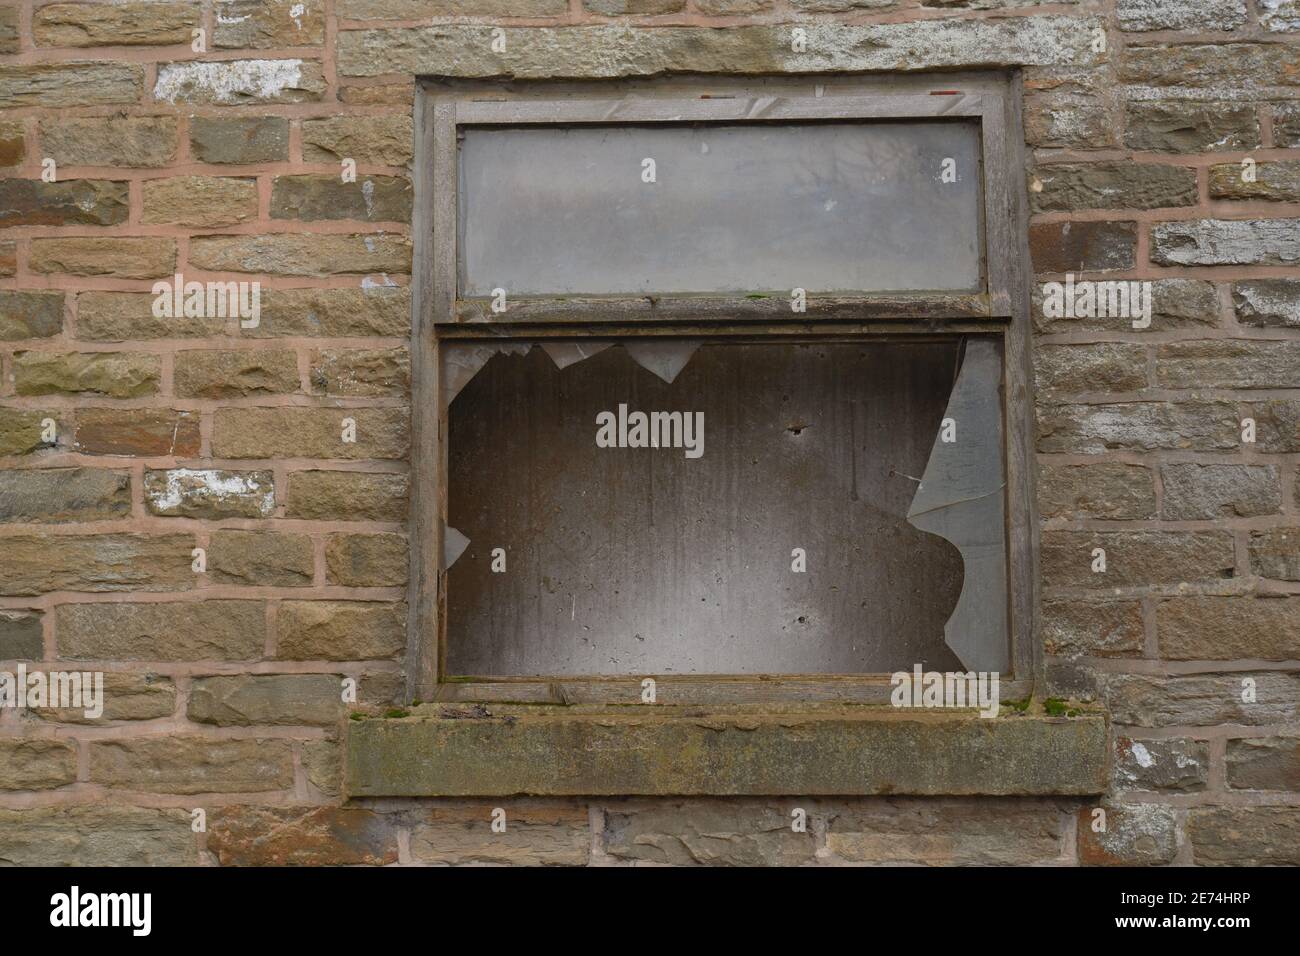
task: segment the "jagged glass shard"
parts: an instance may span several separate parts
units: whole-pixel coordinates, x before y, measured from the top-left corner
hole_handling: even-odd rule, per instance
[[[444,570],[452,567],[470,543],[470,539],[452,526],[444,525]]]
[[[579,342],[549,341],[542,343],[541,347],[555,363],[558,369],[562,369],[600,353],[615,344],[611,342]]]
[[[945,414],[955,426],[955,441],[944,442],[942,425],[907,517],[912,526],[947,539],[959,549],[964,563],[963,587],[956,607],[945,625],[945,641],[968,670],[1008,672],[1009,662],[1002,412],[1000,394],[1002,363],[997,344],[989,339],[970,338]]]
[[[530,343],[455,343],[442,345],[442,374],[444,403],[450,405],[463,388],[482,368],[494,354],[503,353],[526,354],[531,347]]]
[[[671,384],[699,347],[700,342],[680,341],[648,341],[629,341],[624,344],[624,348],[635,361],[667,383]]]

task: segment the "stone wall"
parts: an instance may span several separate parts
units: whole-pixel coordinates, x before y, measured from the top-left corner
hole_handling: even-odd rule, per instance
[[[106,714],[0,711],[0,862],[226,864],[282,862],[393,863],[1300,863],[1300,15],[1298,0],[368,0],[72,3],[0,3],[0,470],[0,668],[106,670]],[[756,73],[912,70],[1023,65],[1032,255],[1041,282],[1067,272],[1155,282],[1152,327],[1035,314],[1043,625],[1053,693],[1105,702],[1115,718],[1116,763],[1105,834],[1092,832],[1093,800],[1012,798],[509,801],[506,834],[490,832],[491,801],[342,801],[339,739],[350,710],[381,711],[404,697],[413,75],[622,76],[677,70]],[[180,272],[189,280],[261,281],[261,324],[244,329],[237,318],[153,317],[151,284]],[[808,53],[790,53],[790,26],[808,28]],[[357,679],[358,703],[341,702],[342,678]],[[807,810],[808,832],[791,831],[793,806]],[[489,49],[495,25],[506,27],[506,52]],[[356,443],[340,443],[344,417],[356,421]],[[1107,573],[1089,570],[1096,547],[1107,551]],[[356,182],[341,182],[342,160],[356,161]]]

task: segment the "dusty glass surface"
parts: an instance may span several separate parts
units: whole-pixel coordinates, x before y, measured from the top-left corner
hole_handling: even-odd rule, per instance
[[[484,128],[464,128],[459,160],[459,296],[487,296],[500,287],[510,295],[681,293],[769,293],[787,296],[797,287],[812,293],[867,291],[982,291],[980,132],[975,121],[921,120],[902,122]]]
[[[943,536],[918,529],[910,519],[922,474],[943,480],[930,466],[963,357],[959,340],[937,339],[870,343],[706,343],[667,372],[633,342],[578,350],[504,343],[462,383],[449,408],[448,524],[468,541],[448,569],[446,674],[469,676],[550,676],[644,674],[865,674],[907,669],[963,669],[944,636],[965,581],[962,552]],[[635,411],[699,414],[701,430],[655,447],[634,446]],[[628,422],[627,443],[599,444],[601,413]],[[1003,579],[971,597],[978,606],[1006,600]],[[961,437],[984,444],[975,421],[962,411]],[[971,384],[996,403],[999,383],[994,377]],[[999,523],[991,547],[1005,555]],[[794,570],[801,548],[806,570]]]

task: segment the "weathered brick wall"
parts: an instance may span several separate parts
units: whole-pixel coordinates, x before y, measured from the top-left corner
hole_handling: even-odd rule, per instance
[[[55,3],[0,4],[0,359],[0,665],[108,671],[105,719],[0,711],[0,861],[11,862],[844,862],[1300,862],[1300,229],[1300,3],[1295,0],[1091,0],[1038,5],[1031,0],[353,0]],[[344,807],[339,794],[340,678],[356,677],[363,710],[401,700],[405,641],[412,73],[490,73],[489,25],[511,25],[510,69],[522,75],[657,71],[669,63],[715,71],[799,71],[801,62],[778,52],[792,22],[817,27],[810,70],[1024,65],[1033,258],[1041,281],[1065,274],[1155,280],[1153,326],[1136,332],[1123,320],[1035,319],[1045,640],[1057,693],[1105,700],[1114,712],[1118,750],[1106,835],[1090,829],[1093,801],[991,799],[512,801],[506,835],[489,832],[490,802],[380,802]],[[179,272],[189,280],[260,280],[261,325],[201,317],[153,318],[151,283]],[[581,24],[634,24],[590,53]],[[791,806],[809,811],[809,833],[790,831]],[[1108,572],[1089,570],[1094,547],[1106,548]],[[356,420],[356,444],[340,443],[343,418]],[[341,160],[356,160],[357,182],[340,181]],[[208,53],[190,50],[195,27],[205,28]],[[207,832],[191,831],[194,807],[206,809]],[[1257,701],[1242,702],[1242,677],[1254,678]],[[1241,441],[1242,419],[1256,420],[1256,442]],[[206,549],[206,571],[192,571],[193,548]],[[1253,183],[1240,177],[1244,157],[1257,163]],[[56,163],[57,182],[41,181],[44,160]],[[1107,48],[1088,47],[1099,26]]]

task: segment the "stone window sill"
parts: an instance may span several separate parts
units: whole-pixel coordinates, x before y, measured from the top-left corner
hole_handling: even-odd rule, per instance
[[[432,705],[413,707],[408,716],[349,720],[346,735],[346,791],[348,798],[401,796],[622,795],[1087,795],[1106,791],[1110,765],[1108,720],[1104,712],[1086,709],[1069,716],[1008,712],[989,720],[967,711],[917,711],[875,706],[805,706],[756,712],[739,708]]]

